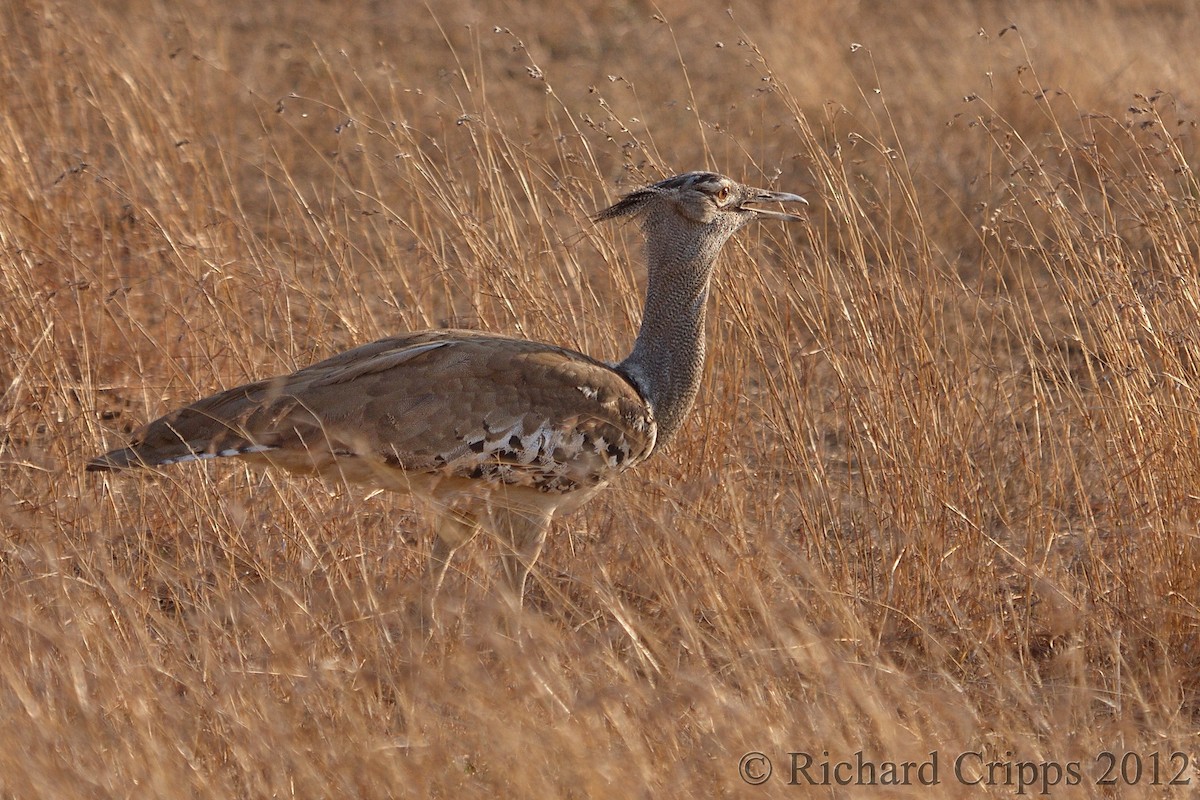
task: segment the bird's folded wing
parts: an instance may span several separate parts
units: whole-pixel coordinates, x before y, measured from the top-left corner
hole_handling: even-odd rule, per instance
[[[127,448],[100,457],[88,465],[95,470],[161,464],[206,457],[309,452],[316,458],[373,457],[405,471],[427,471],[561,491],[604,480],[647,457],[653,448],[655,429],[652,413],[633,387],[613,368],[573,351],[529,341],[462,331],[432,331],[381,340],[345,352],[286,376],[236,387],[204,399],[150,423]]]

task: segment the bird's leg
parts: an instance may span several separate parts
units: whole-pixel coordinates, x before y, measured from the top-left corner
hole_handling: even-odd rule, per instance
[[[452,558],[456,551],[475,537],[480,528],[480,523],[474,515],[465,511],[449,509],[439,515],[435,527],[435,537],[433,542],[426,574],[427,597],[424,610],[427,622],[432,625],[435,619],[436,600]]]
[[[518,610],[521,605],[526,580],[530,570],[540,554],[546,538],[550,520],[549,513],[499,508],[493,508],[492,513],[493,526],[500,539],[502,563],[508,588]]]

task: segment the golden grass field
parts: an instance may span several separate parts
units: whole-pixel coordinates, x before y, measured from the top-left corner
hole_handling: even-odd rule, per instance
[[[0,10],[0,741],[0,796],[13,798],[770,797],[1190,796],[1200,782],[1200,327],[1198,120],[1200,9],[1189,1],[741,3],[447,3],[28,0]],[[593,225],[587,216],[637,184],[700,167],[810,198],[806,225],[758,224],[724,249],[710,314],[710,366],[696,411],[673,446],[553,529],[514,642],[491,602],[496,550],[478,542],[448,580],[449,622],[425,644],[403,630],[429,545],[428,524],[401,498],[219,462],[130,476],[85,474],[82,465],[152,417],[228,385],[282,372],[391,332],[448,325],[518,333],[618,359],[633,342],[644,274],[636,225]],[[794,753],[851,762],[859,750],[872,763],[938,760],[937,785],[810,787]],[[752,750],[774,762],[767,782],[748,786],[738,764]]]

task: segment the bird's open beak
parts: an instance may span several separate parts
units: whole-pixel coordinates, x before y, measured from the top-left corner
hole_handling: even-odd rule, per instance
[[[758,204],[769,203],[782,203],[793,202],[807,205],[808,201],[800,195],[782,192],[773,192],[760,190],[753,196],[742,202],[742,207],[753,211],[761,218],[777,219],[787,221],[796,221],[805,219],[802,215],[780,211],[758,208]]]

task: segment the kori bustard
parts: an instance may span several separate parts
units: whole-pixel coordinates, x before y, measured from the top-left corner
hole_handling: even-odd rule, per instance
[[[519,605],[529,569],[540,554],[552,516],[576,509],[618,475],[642,462],[676,434],[695,398],[701,377],[705,350],[705,309],[715,258],[729,236],[755,219],[799,220],[796,214],[762,208],[762,204],[806,201],[798,195],[755,189],[710,172],[689,172],[634,191],[594,216],[597,221],[639,215],[644,233],[648,280],[642,323],[630,355],[614,366],[562,347],[498,335],[456,329],[407,333],[360,346],[285,376],[258,381],[215,394],[146,424],[130,445],[91,460],[88,470],[115,470],[227,457],[409,494],[427,501],[437,517],[429,567],[432,597],[439,589],[454,552],[486,526],[500,539],[507,585]]]

